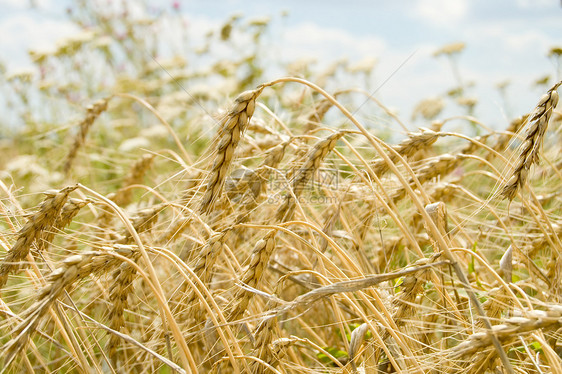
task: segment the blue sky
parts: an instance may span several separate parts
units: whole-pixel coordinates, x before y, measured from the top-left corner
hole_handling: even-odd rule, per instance
[[[558,73],[553,60],[546,57],[549,47],[562,46],[562,7],[559,0],[413,0],[409,1],[325,0],[246,1],[230,0],[180,0],[180,9],[190,23],[192,39],[202,36],[207,29],[218,26],[233,13],[238,12],[250,17],[271,15],[274,19],[273,28],[267,40],[272,58],[297,59],[308,56],[317,60],[317,67],[345,56],[352,62],[373,56],[379,61],[374,73],[374,86],[386,80],[391,74],[395,73],[377,94],[386,105],[397,110],[404,120],[408,121],[412,107],[421,99],[442,94],[455,84],[448,62],[443,58],[435,59],[431,53],[446,43],[464,41],[467,46],[458,60],[459,68],[464,81],[476,84],[468,94],[478,98],[477,116],[490,126],[501,129],[506,126],[508,117],[521,114],[532,109],[543,92],[531,85],[538,78],[550,73],[554,79]],[[37,8],[30,10],[28,1],[0,0],[0,59],[10,70],[28,65],[27,49],[52,45],[60,38],[76,32],[76,28],[66,19],[65,10],[71,1],[36,0]],[[508,79],[511,83],[508,89],[508,114],[494,85]],[[159,6],[171,8],[173,1],[152,1]],[[286,10],[289,16],[281,20],[280,13]],[[413,54],[411,58],[396,72],[397,67]],[[447,114],[456,115],[454,106]]]

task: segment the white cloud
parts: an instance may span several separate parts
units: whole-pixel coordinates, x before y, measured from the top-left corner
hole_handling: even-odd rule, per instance
[[[469,6],[467,0],[419,0],[414,8],[414,17],[418,18],[425,22],[438,26],[451,26],[455,25],[466,17]]]
[[[32,7],[32,1],[12,0],[0,0],[0,7],[5,8],[11,8],[11,10],[26,10]],[[41,7],[49,9],[53,7],[52,0],[33,0],[33,6],[37,7]]]
[[[479,24],[475,24],[471,31],[466,33],[467,42],[474,45],[483,44],[494,45],[495,49],[501,48],[508,49],[513,53],[529,52],[533,53],[540,52],[546,53],[546,48],[558,42],[554,39],[544,30],[534,27],[526,27],[526,20],[516,20],[514,21],[497,21],[493,23]]]
[[[535,8],[533,9],[542,8],[548,8],[552,6],[553,0],[517,0],[516,2],[518,7],[525,9],[526,9]]]
[[[332,62],[346,56],[355,59],[361,58],[366,56],[379,57],[386,48],[386,44],[383,39],[372,35],[358,37],[343,29],[323,27],[313,23],[301,23],[301,24],[293,26],[285,33],[283,45],[283,58],[288,61],[306,57],[313,57],[320,61]]]
[[[0,21],[0,35],[9,35],[0,44],[0,56],[11,66],[21,67],[23,65],[30,65],[27,53],[29,49],[39,48],[43,49],[54,45],[56,40],[76,33],[79,29],[69,21],[63,21],[52,19],[38,19],[35,17],[30,17],[29,14],[22,13]]]
[[[0,6],[3,7],[8,7],[14,9],[24,9],[29,7],[29,3],[23,1],[15,0],[0,0]]]

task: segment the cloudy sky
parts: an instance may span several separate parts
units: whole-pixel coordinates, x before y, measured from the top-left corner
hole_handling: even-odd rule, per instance
[[[458,41],[465,42],[467,46],[458,59],[459,70],[464,82],[474,82],[469,94],[479,99],[476,115],[493,128],[505,128],[508,118],[531,110],[545,89],[532,86],[534,81],[547,74],[559,80],[560,68],[546,55],[552,46],[562,46],[562,5],[560,0],[424,0],[398,1],[368,0],[260,0],[181,0],[177,1],[191,28],[193,34],[204,33],[205,28],[218,26],[233,13],[241,13],[248,17],[271,15],[275,21],[267,43],[271,55],[290,60],[309,56],[318,61],[318,65],[345,57],[352,61],[373,57],[379,61],[375,70],[373,90],[383,83],[376,95],[389,107],[396,108],[404,119],[408,122],[412,107],[421,99],[442,94],[456,84],[447,59],[432,57],[433,52],[445,44]],[[27,49],[53,45],[57,39],[76,32],[76,28],[66,19],[65,10],[72,1],[40,0],[33,1],[36,6],[30,10],[30,1],[0,0],[0,61],[12,69],[28,65]],[[507,92],[508,106],[504,105],[496,87],[497,83],[510,80]],[[174,1],[158,1],[159,6],[172,8]],[[279,16],[285,11],[289,12],[287,17]]]

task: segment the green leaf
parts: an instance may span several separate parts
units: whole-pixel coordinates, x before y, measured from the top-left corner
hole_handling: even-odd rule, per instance
[[[536,342],[533,342],[529,345],[531,349],[542,354],[543,352],[542,346],[539,342],[535,341]]]
[[[324,347],[322,348],[335,358],[338,359],[344,357],[348,357],[348,353],[339,349],[340,348],[334,347]],[[332,363],[332,361],[328,356],[321,352],[317,354],[317,358],[323,363],[327,364]]]

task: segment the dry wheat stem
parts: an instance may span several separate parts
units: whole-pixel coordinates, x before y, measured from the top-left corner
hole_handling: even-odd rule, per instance
[[[450,249],[450,242],[446,226],[446,208],[444,203],[440,202],[426,205],[425,212],[430,219],[425,221],[426,229],[430,234],[434,242],[434,248],[442,252],[451,263],[452,267],[457,275],[461,284],[466,291],[472,304],[476,307],[479,315],[487,330],[487,333],[503,363],[504,367],[509,373],[513,373],[513,369],[498,339],[495,335],[490,322],[487,316],[469,283],[467,278]],[[435,229],[430,228],[432,224]]]
[[[525,262],[524,263],[528,265],[528,269],[536,276],[542,279],[547,285],[551,285],[550,278],[549,280],[532,260],[530,255],[524,252],[516,245],[515,246],[516,241],[513,235],[503,221],[501,220],[499,215],[493,207],[487,205],[489,210],[496,219],[499,225],[508,237],[511,244],[523,258]],[[461,186],[456,186],[457,190],[461,191],[475,201],[482,204],[482,200],[480,199],[465,188]],[[541,236],[548,242],[547,236],[548,236],[545,232],[545,236]],[[514,295],[512,299],[517,300]],[[491,271],[492,275],[496,272]]]
[[[100,329],[104,330],[111,334],[115,335],[121,339],[139,348],[153,356],[167,365],[173,370],[181,374],[185,374],[187,372],[165,357],[162,356],[156,352],[141,343],[130,336],[122,333],[118,331],[114,330],[103,324],[97,321],[88,315],[73,307],[65,304],[59,300],[59,303],[68,309],[75,311],[80,314],[80,316]],[[111,367],[110,370],[114,370]]]
[[[417,183],[422,184],[438,176],[444,176],[450,173],[460,162],[462,158],[462,154],[453,155],[447,154],[443,154],[433,158],[425,160],[423,166],[416,171],[415,178],[410,179],[410,188],[417,187]],[[408,188],[403,186],[396,191],[392,197],[393,202],[395,203],[404,198],[407,194]]]
[[[293,137],[294,135],[291,130],[274,112],[270,110],[267,106],[260,102],[259,102],[255,104],[260,107],[262,109],[274,119],[276,123],[278,123],[283,129],[288,136]],[[267,86],[263,85],[261,86],[265,87]]]
[[[516,118],[511,121],[508,127],[505,132],[498,133],[499,136],[495,144],[491,147],[497,152],[505,152],[510,141],[512,138],[516,137],[523,125],[528,122],[529,113],[527,114]],[[491,153],[485,157],[490,158],[495,154]]]
[[[328,111],[333,105],[330,101],[326,99],[322,99],[314,104],[314,106],[311,111],[304,120],[305,127],[304,130],[304,134],[309,133],[319,127],[325,115]]]
[[[346,91],[355,92],[361,93],[367,97],[367,99],[372,101],[380,107],[389,117],[393,118],[396,122],[405,132],[409,132],[407,126],[400,119],[395,112],[384,105],[381,101],[376,98],[374,94],[363,89],[359,88],[353,88],[348,90],[340,91],[337,93],[342,93]]]
[[[215,299],[206,286],[184,262],[172,252],[164,248],[160,248],[158,253],[170,261],[177,269],[182,276],[197,295],[202,302],[209,316],[213,326],[221,326],[228,327],[227,319],[221,309],[217,304]],[[221,341],[225,345],[225,349],[230,358],[236,373],[239,373],[239,369],[233,355],[231,348],[227,341],[236,342],[231,328],[220,329],[213,327],[212,330],[216,331]],[[236,350],[238,354],[243,354],[238,344],[233,344],[233,348]],[[231,339],[227,339],[226,334]]]

